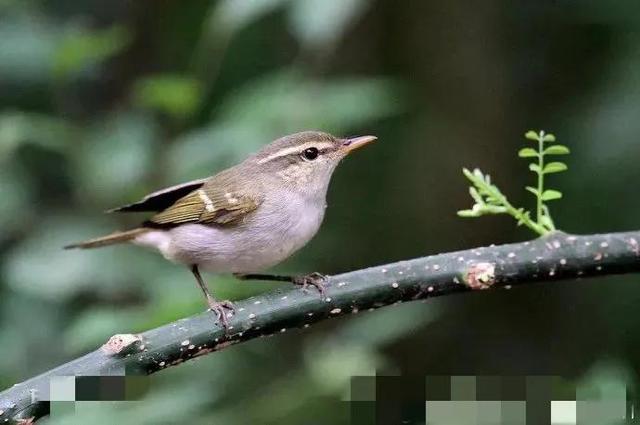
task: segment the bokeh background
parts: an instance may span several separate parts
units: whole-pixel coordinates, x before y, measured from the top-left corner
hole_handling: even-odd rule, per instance
[[[321,129],[341,135],[376,134],[381,141],[345,161],[336,172],[329,195],[329,213],[318,237],[277,271],[334,273],[398,260],[481,245],[525,240],[533,236],[506,217],[458,218],[455,211],[471,206],[461,168],[478,166],[487,171],[517,205],[532,206],[531,196],[522,189],[532,178],[517,153],[526,130],[544,128],[570,147],[569,172],[549,178],[566,196],[551,209],[559,227],[567,232],[590,233],[638,228],[638,196],[640,113],[640,3],[633,1],[492,1],[488,2],[357,0],[0,0],[0,384],[3,388],[97,347],[114,333],[141,331],[203,310],[203,302],[188,272],[134,246],[83,252],[61,251],[64,244],[135,224],[141,218],[103,215],[101,211],[136,199],[150,191],[222,170],[277,136],[305,129]],[[407,376],[444,375],[555,375],[600,397],[620,387],[635,388],[640,382],[640,291],[637,277],[617,277],[563,284],[537,285],[511,291],[458,295],[334,320],[306,330],[253,341],[152,376],[151,389],[142,402],[83,404],[75,417],[53,418],[50,423],[347,424],[350,376],[389,373]],[[276,284],[239,282],[209,275],[208,279],[219,297],[237,299],[277,288]]]

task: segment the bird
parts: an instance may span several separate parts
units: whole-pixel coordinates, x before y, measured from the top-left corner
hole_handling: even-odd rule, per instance
[[[252,279],[284,281],[305,287],[316,287],[323,295],[326,276],[316,272],[298,276],[284,276],[260,273],[283,261],[308,243],[318,231],[325,215],[327,192],[332,175],[338,164],[350,153],[376,140],[375,135],[341,138],[322,131],[304,131],[276,139],[238,164],[209,177],[190,181],[153,192],[136,202],[108,210],[112,213],[146,212],[152,215],[137,227],[65,246],[65,249],[89,249],[124,243],[131,243],[158,251],[165,259],[189,268],[205,298],[207,305],[224,327],[228,327],[228,314],[233,316],[234,306],[229,300],[221,301],[214,297],[201,275],[201,271],[216,273],[230,273],[240,279]]]

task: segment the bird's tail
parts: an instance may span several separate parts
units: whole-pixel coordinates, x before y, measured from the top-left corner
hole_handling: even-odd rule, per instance
[[[138,236],[149,231],[149,229],[143,228],[137,228],[132,230],[115,232],[111,234],[81,242],[71,244],[64,247],[64,249],[73,249],[78,248],[83,249],[96,248],[116,244],[127,242],[132,240]]]

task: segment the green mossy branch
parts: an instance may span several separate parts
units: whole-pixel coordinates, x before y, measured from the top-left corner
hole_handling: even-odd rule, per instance
[[[508,289],[521,284],[567,280],[576,281],[580,278],[626,273],[640,272],[640,231],[624,233],[578,236],[555,232],[535,240],[521,243],[479,248],[425,257],[361,270],[329,277],[326,299],[322,299],[315,291],[307,292],[297,288],[276,291],[237,302],[237,314],[230,318],[231,331],[228,335],[216,323],[211,313],[206,312],[138,334],[116,334],[99,349],[12,387],[0,393],[0,423],[14,423],[47,415],[50,407],[49,389],[52,378],[58,376],[122,376],[151,374],[193,358],[221,350],[235,344],[265,336],[275,335],[331,318],[352,314],[398,303],[477,290]]]

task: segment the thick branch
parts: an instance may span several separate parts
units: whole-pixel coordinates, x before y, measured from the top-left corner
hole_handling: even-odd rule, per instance
[[[563,280],[640,271],[640,231],[636,232],[575,236],[558,232],[530,242],[480,248],[432,256],[375,267],[334,276],[329,279],[325,300],[314,291],[306,292],[298,288],[272,292],[237,302],[237,314],[230,319],[231,331],[227,336],[209,311],[136,335],[128,334],[116,335],[97,350],[15,386],[0,393],[0,425],[6,419],[15,420],[33,417],[38,418],[48,413],[49,385],[52,376],[89,376],[150,374],[190,359],[222,349],[236,343],[309,325],[322,320],[397,303],[474,290],[506,288],[521,284]]]

